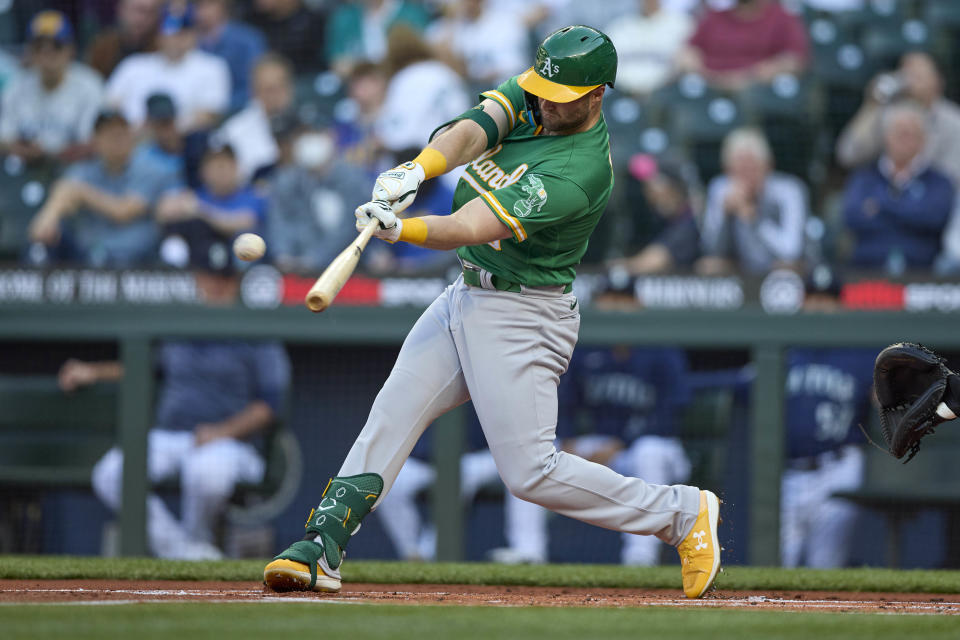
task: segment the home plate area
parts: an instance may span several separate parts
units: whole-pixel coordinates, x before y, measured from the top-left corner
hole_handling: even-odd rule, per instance
[[[224,602],[354,603],[423,604],[477,606],[630,607],[648,606],[747,609],[936,614],[960,615],[960,595],[802,591],[739,592],[718,590],[699,600],[688,600],[677,590],[651,590],[475,585],[409,584],[347,584],[339,594],[302,593],[276,593],[257,582],[137,581],[100,580],[0,580],[0,604],[49,603],[105,604],[109,603],[173,601]]]

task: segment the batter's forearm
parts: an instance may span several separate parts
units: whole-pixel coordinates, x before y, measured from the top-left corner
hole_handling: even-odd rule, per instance
[[[449,216],[428,216],[403,220],[399,240],[436,250],[449,250],[464,246],[479,245],[511,237],[512,233],[479,198],[475,198]]]

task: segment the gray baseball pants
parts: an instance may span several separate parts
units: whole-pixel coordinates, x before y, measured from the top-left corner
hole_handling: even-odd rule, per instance
[[[665,486],[649,484],[640,479],[623,476],[608,468],[554,448],[558,406],[556,388],[573,352],[581,319],[574,295],[537,289],[516,293],[466,286],[461,277],[444,291],[421,316],[405,340],[393,370],[375,400],[366,423],[340,470],[341,477],[370,472],[383,476],[385,496],[419,437],[436,418],[471,398],[503,482],[514,495],[567,516],[615,531],[655,536],[671,545],[678,545],[693,526],[699,511],[699,489],[683,485]]]

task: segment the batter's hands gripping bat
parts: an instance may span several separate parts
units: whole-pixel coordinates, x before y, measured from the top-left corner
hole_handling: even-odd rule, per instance
[[[306,295],[305,304],[312,312],[322,312],[330,305],[343,286],[355,269],[362,253],[370,238],[381,222],[374,218],[360,233],[357,238],[335,258],[319,277]]]

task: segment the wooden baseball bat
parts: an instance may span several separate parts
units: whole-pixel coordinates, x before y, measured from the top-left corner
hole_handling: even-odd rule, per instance
[[[335,258],[319,277],[306,295],[305,304],[312,312],[322,312],[329,306],[354,271],[361,255],[370,238],[379,225],[379,221],[374,219],[359,233],[358,237]]]

